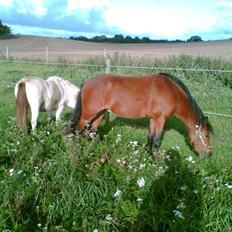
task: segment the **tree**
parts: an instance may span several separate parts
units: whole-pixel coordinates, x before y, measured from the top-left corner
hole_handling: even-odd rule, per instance
[[[10,26],[9,28],[7,25],[3,25],[1,19],[0,21],[0,36],[10,34],[11,32]]]
[[[192,36],[186,41],[189,42],[194,42],[203,41],[201,37],[196,35],[197,36]]]
[[[124,42],[124,36],[121,34],[116,34],[113,39],[115,43],[116,42]]]

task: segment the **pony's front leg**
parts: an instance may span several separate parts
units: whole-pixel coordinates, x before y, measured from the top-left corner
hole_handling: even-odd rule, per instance
[[[154,151],[154,146],[155,130],[155,123],[153,119],[150,119],[149,128],[149,132],[147,142],[147,148],[150,153],[153,153]]]
[[[60,120],[60,116],[63,110],[64,106],[65,105],[60,105],[57,110],[56,113],[56,122],[57,124]]]

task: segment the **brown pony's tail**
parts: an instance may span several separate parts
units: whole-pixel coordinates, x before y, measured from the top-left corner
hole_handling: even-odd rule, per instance
[[[82,110],[82,102],[81,95],[83,84],[82,84],[80,88],[80,91],[79,91],[77,99],[76,104],[73,115],[71,122],[71,125],[72,131],[75,135],[75,131],[77,127],[78,127],[81,116]],[[79,128],[78,129],[79,131]]]
[[[27,98],[26,93],[25,83],[23,82],[22,82],[18,84],[18,89],[16,97],[16,119],[17,125],[19,128],[23,128],[24,125],[27,118],[28,113],[29,103]]]

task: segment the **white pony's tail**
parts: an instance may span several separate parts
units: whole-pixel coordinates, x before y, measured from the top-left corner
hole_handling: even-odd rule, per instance
[[[24,82],[20,82],[16,87],[17,88],[15,92],[16,98],[16,119],[17,125],[19,128],[23,128],[24,125],[27,118],[28,112],[29,104],[26,93],[26,89],[25,84]]]

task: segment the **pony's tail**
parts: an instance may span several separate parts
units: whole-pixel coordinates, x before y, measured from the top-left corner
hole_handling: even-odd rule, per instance
[[[79,122],[81,117],[82,109],[82,102],[81,95],[83,84],[82,84],[80,88],[80,90],[78,94],[76,104],[73,115],[71,122],[71,127],[74,134],[76,129],[78,126],[78,131],[79,129]]]
[[[16,98],[16,119],[17,125],[19,128],[23,128],[24,125],[27,118],[29,105],[26,93],[26,89],[25,84],[24,82],[20,82],[17,87]]]

